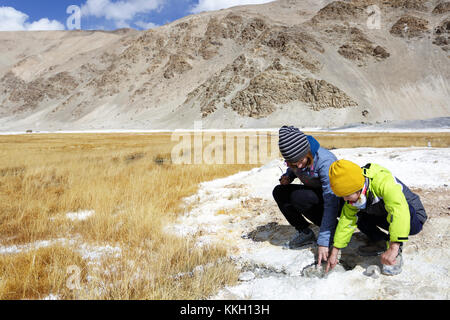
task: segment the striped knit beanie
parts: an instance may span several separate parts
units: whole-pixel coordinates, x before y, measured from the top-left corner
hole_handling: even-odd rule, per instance
[[[284,159],[288,162],[294,163],[298,161],[306,156],[310,150],[310,145],[306,135],[297,128],[290,126],[282,126],[279,131],[279,141],[278,143],[280,151]]]

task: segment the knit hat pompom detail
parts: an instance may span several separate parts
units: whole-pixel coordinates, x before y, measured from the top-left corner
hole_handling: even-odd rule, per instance
[[[290,126],[282,126],[279,131],[279,141],[278,143],[280,151],[284,159],[288,162],[294,163],[305,157],[310,151],[310,144],[308,140],[306,135],[297,128]]]
[[[363,169],[356,164],[350,161],[346,160],[339,160],[332,163],[329,169],[329,176],[330,184],[331,188],[335,195],[339,197],[343,197],[348,196],[362,189],[364,185],[365,181],[363,174]]]

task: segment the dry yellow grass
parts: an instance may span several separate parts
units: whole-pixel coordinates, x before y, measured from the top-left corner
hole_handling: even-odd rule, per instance
[[[428,146],[441,148],[442,147],[450,147],[450,133],[446,132],[416,132],[418,133],[404,132],[381,133],[373,132],[350,133],[340,132],[316,132],[312,133],[307,133],[313,135],[321,144],[323,147],[330,148],[346,148],[369,147],[389,148],[394,147],[426,147]]]
[[[80,270],[80,276],[85,277],[86,266],[80,255],[67,248],[59,246],[50,246],[52,247],[41,248],[15,254],[3,254],[0,260],[0,299],[43,299],[51,293],[57,293],[63,299],[74,299],[74,292],[67,287],[67,278],[65,272],[69,266],[75,264],[79,266]]]

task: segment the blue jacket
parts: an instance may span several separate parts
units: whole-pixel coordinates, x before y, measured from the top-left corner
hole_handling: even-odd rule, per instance
[[[290,178],[292,182],[295,178],[299,178],[304,185],[315,188],[321,188],[322,190],[324,202],[324,210],[317,243],[318,245],[328,247],[333,236],[336,226],[337,218],[339,214],[339,199],[334,194],[331,189],[328,172],[331,164],[337,160],[336,156],[326,149],[322,148],[317,140],[311,136],[306,136],[310,144],[311,153],[314,157],[313,167],[309,168],[299,169],[295,170],[288,168],[285,174]]]

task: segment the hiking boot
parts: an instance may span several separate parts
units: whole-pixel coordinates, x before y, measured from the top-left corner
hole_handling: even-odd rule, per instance
[[[314,243],[315,239],[314,233],[308,228],[306,229],[298,232],[298,234],[290,241],[288,245],[290,249],[292,249],[304,246],[308,244]]]
[[[386,241],[383,240],[375,242],[372,242],[367,245],[361,246],[358,249],[358,254],[362,256],[377,256],[381,255],[385,250],[386,252]]]
[[[392,276],[400,274],[402,270],[403,261],[402,257],[402,253],[400,249],[399,252],[396,258],[396,263],[393,265],[382,265],[382,274],[390,276]]]

